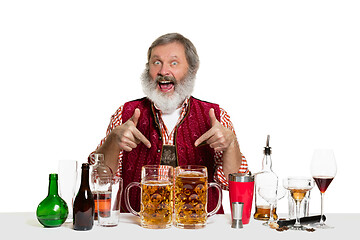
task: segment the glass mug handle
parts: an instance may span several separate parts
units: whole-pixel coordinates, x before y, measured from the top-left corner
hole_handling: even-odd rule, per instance
[[[212,183],[208,183],[208,188],[213,187],[215,187],[218,191],[219,196],[218,200],[217,205],[210,213],[208,213],[207,217],[210,217],[214,215],[219,209],[221,205],[222,201],[222,190],[219,184],[214,182],[210,182]]]
[[[131,182],[125,189],[124,196],[125,204],[129,212],[135,215],[136,216],[140,216],[139,212],[137,212],[131,207],[129,197],[130,188],[134,187],[132,186],[136,186],[140,188],[141,188],[141,187],[140,183],[136,182]]]

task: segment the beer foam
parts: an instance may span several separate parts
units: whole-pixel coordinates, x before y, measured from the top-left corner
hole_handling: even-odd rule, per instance
[[[206,177],[205,174],[197,171],[186,171],[179,173],[179,175],[177,176],[182,177],[188,178],[192,177],[190,178],[199,177]]]
[[[144,181],[142,184],[149,186],[163,186],[172,185],[172,182],[168,181],[155,180],[151,180],[149,181]]]

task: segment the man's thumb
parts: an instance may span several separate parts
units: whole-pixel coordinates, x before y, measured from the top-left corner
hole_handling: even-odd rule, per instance
[[[131,120],[135,125],[136,126],[138,122],[138,120],[139,119],[141,112],[140,114],[140,109],[136,108],[134,111],[134,113],[132,117],[131,116]]]

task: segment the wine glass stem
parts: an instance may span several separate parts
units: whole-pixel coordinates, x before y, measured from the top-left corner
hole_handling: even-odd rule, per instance
[[[295,201],[296,203],[296,221],[294,225],[294,227],[299,227],[301,226],[300,221],[300,204],[301,202],[297,200]]]
[[[321,212],[320,225],[324,225],[323,216],[323,204],[324,206],[323,202],[324,198],[324,193],[321,192]]]
[[[274,222],[274,218],[273,213],[274,205],[272,202],[270,205],[270,212],[269,223]]]

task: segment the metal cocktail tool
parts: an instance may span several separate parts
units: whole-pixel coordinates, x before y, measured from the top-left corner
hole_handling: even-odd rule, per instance
[[[243,205],[245,205],[241,202],[233,202],[232,205],[232,228],[243,228],[242,215],[243,209]]]

